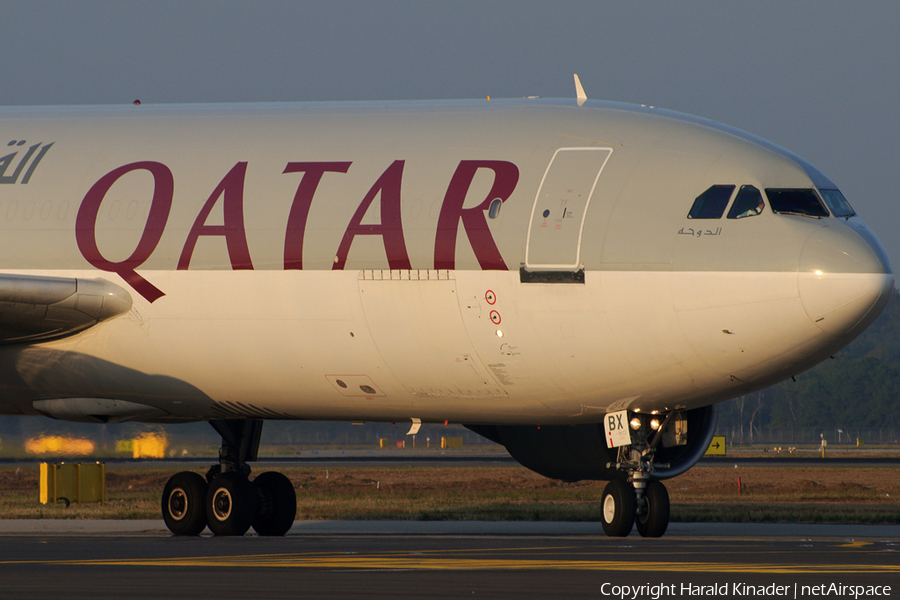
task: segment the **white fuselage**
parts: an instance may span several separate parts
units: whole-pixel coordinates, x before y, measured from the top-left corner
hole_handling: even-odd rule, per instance
[[[878,243],[858,217],[813,218],[765,211],[748,219],[687,219],[694,199],[713,184],[750,185],[760,188],[830,189],[835,186],[802,160],[754,138],[709,123],[647,109],[556,101],[450,103],[17,109],[0,110],[0,123],[12,140],[29,140],[5,166],[8,177],[22,164],[17,180],[0,185],[0,273],[38,277],[104,278],[129,292],[132,310],[62,340],[0,347],[0,413],[35,413],[34,401],[104,398],[154,409],[151,413],[121,411],[114,417],[169,421],[234,417],[347,420],[409,420],[504,424],[587,424],[614,410],[666,411],[715,403],[790,377],[836,352],[876,317],[893,287],[893,277]],[[23,152],[41,141],[26,163]]]

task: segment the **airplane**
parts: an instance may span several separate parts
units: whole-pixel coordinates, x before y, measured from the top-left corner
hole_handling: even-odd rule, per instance
[[[792,377],[834,354],[877,318],[895,284],[885,251],[833,182],[806,161],[767,141],[715,122],[652,107],[588,100],[576,75],[576,98],[309,103],[11,107],[0,109],[0,202],[0,415],[36,415],[77,422],[208,422],[222,437],[219,459],[205,476],[185,471],[171,477],[161,495],[162,516],[173,535],[198,535],[207,527],[216,535],[285,535],[296,517],[296,494],[288,478],[274,471],[250,478],[265,420],[334,420],[424,423],[458,423],[503,446],[524,466],[553,479],[608,481],[599,503],[606,535],[660,537],[669,525],[669,498],[663,481],[690,469],[707,450],[716,427],[716,404]]]

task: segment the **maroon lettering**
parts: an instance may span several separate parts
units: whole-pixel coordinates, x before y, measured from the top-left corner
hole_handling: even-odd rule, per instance
[[[128,164],[113,170],[99,179],[86,194],[79,208],[76,218],[76,239],[79,249],[86,260],[94,267],[106,271],[116,273],[134,289],[151,303],[165,294],[134,271],[147,260],[156,248],[163,234],[172,204],[174,186],[172,172],[164,165],[157,162],[146,161]],[[119,262],[110,261],[101,255],[96,239],[96,221],[102,201],[114,183],[126,173],[142,170],[150,172],[154,179],[154,189],[147,221],[138,245],[128,258]]]
[[[243,212],[243,193],[247,162],[238,162],[221,181],[212,193],[198,215],[189,233],[177,266],[178,271],[188,269],[197,242],[200,236],[224,236],[231,264],[233,270],[253,270],[245,232]],[[223,199],[224,224],[220,226],[205,225],[210,213],[221,196]]]
[[[347,173],[352,162],[297,162],[288,163],[283,173],[303,172],[304,174],[297,189],[289,215],[286,230],[284,252],[284,269],[302,269],[302,253],[304,236],[312,199],[325,172]]]
[[[403,169],[405,161],[397,160],[388,167],[375,183],[366,195],[350,221],[338,250],[332,270],[342,270],[345,266],[349,249],[356,235],[378,235],[382,237],[390,269],[411,269],[410,262],[404,239],[401,218],[401,185]],[[362,221],[374,198],[380,191],[381,197],[380,206],[381,224],[362,224]]]
[[[505,203],[518,183],[519,171],[515,164],[506,161],[478,160],[462,160],[452,177],[440,211],[435,239],[434,262],[434,269],[454,269],[457,234],[460,221],[462,222],[471,246],[482,270],[508,270],[490,231],[485,214],[493,200],[498,198]],[[477,171],[482,168],[491,169],[494,173],[494,182],[486,197],[479,205],[469,208],[463,208],[470,187]]]

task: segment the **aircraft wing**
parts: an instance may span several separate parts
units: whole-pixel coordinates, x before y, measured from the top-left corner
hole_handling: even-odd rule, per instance
[[[104,279],[90,279],[0,274],[0,345],[37,342],[69,336],[84,330],[102,321],[124,313],[131,309],[132,298],[124,289]]]

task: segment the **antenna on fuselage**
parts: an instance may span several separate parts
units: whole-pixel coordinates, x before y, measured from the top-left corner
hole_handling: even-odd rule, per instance
[[[578,106],[582,106],[587,99],[587,97],[579,77],[577,74],[572,74],[574,75],[574,79],[576,91],[576,98]]]

